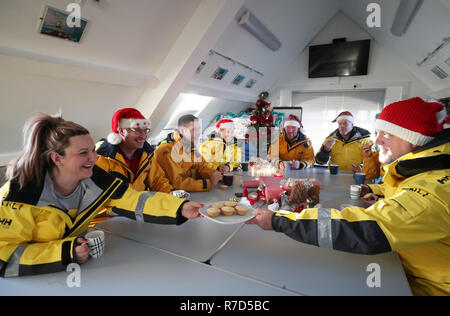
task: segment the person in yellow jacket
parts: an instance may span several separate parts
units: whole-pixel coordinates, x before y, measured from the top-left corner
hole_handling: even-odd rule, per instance
[[[207,163],[209,168],[220,171],[223,174],[239,168],[242,157],[242,153],[234,133],[234,122],[230,119],[220,119],[216,125],[216,130],[220,137],[213,137],[203,143],[200,147],[200,152],[202,156]]]
[[[299,214],[282,211],[275,213],[268,210],[259,209],[255,211],[256,217],[247,223],[258,225],[262,228],[285,233],[290,237],[301,242],[353,253],[372,254],[394,251],[398,252],[413,294],[418,295],[450,295],[450,130],[443,128],[443,122],[447,112],[441,104],[425,102],[418,97],[393,103],[385,107],[376,121],[377,137],[375,142],[380,148],[380,161],[385,164],[386,173],[381,184],[369,185],[373,192],[385,197],[366,209],[355,207],[348,207],[341,211],[331,208],[307,209]]]
[[[313,167],[315,160],[313,147],[311,142],[308,137],[304,134],[303,125],[296,115],[289,115],[283,126],[284,127],[282,132],[278,137],[278,142],[271,145],[268,153],[270,160],[275,162],[281,169],[285,168],[284,164],[286,161],[290,161],[290,165],[292,169],[304,169]]]
[[[118,214],[142,222],[150,222],[164,224],[182,224],[189,218],[200,217],[198,210],[203,204],[188,201],[165,193],[140,192],[130,188],[129,184],[96,166],[97,157],[93,140],[85,128],[75,123],[63,120],[60,116],[52,116],[40,114],[27,122],[25,131],[26,143],[19,157],[10,164],[7,171],[8,181],[0,190],[1,205],[0,210],[0,277],[11,277],[63,271],[69,263],[84,264],[89,258],[89,249],[83,236],[90,222],[100,210],[106,207],[111,208]]]
[[[154,152],[154,156],[151,163],[157,165],[157,169],[152,167],[150,171],[151,182],[158,177],[164,177],[170,184],[172,190],[183,190],[193,192],[208,191],[216,186],[222,178],[222,174],[218,171],[209,167],[206,162],[196,148],[200,132],[200,128],[198,118],[190,114],[179,117],[178,124],[178,131],[169,134],[158,146]]]
[[[333,122],[338,122],[338,128],[329,135],[325,140],[316,156],[316,162],[320,164],[326,164],[326,163],[339,165],[339,170],[352,172],[353,168],[352,164],[357,165],[362,163],[363,159],[362,150],[362,146],[366,143],[370,142],[370,132],[360,127],[354,126],[354,118],[351,112],[345,111],[339,114]]]
[[[145,118],[139,111],[133,108],[124,108],[115,112],[112,118],[112,132],[108,135],[107,139],[100,140],[96,145],[96,150],[98,155],[97,166],[130,184],[132,188],[138,191],[155,191],[169,193],[172,188],[165,177],[154,177],[152,182],[150,182],[150,173],[154,148],[146,141],[150,130],[151,124],[150,120]],[[107,208],[99,213],[91,223],[92,227],[93,226],[110,218],[113,214]],[[152,168],[158,168],[157,165]]]
[[[96,144],[96,151],[99,157],[96,163],[97,166],[129,183],[132,188],[139,191],[154,191],[170,193],[170,184],[161,178],[156,178],[150,183],[150,178],[151,160],[153,156],[154,147],[147,142],[147,137],[150,131],[151,124],[150,120],[145,118],[139,111],[133,108],[124,108],[115,112],[112,118],[112,132],[108,135],[107,139],[103,139]]]
[[[363,155],[363,161],[362,165],[353,165],[353,172],[360,172],[365,173],[365,180],[374,180],[380,177],[384,176],[384,172],[382,168],[384,165],[379,160],[379,150],[372,151],[373,143],[368,143],[363,145],[362,149]]]

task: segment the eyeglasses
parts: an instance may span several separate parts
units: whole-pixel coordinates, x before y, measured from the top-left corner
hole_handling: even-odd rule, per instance
[[[140,134],[145,133],[146,135],[150,135],[149,134],[151,130],[150,128],[143,129],[137,128],[127,128],[128,131],[130,131],[130,130],[137,134]]]

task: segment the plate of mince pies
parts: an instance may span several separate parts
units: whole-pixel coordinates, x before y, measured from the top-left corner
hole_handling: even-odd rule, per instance
[[[231,201],[225,201],[221,202],[216,202],[207,204],[202,208],[199,211],[203,216],[210,220],[220,224],[236,224],[244,222],[249,220],[254,217],[253,213],[254,209],[250,207]]]

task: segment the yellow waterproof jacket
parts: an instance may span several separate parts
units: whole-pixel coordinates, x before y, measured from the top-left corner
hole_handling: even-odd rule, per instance
[[[306,137],[303,133],[299,132],[296,138],[290,143],[284,133],[284,128],[282,133],[278,137],[278,142],[271,145],[268,153],[272,161],[276,161],[278,159],[282,161],[288,161],[297,160],[301,162],[301,169],[313,167],[315,162],[314,152],[312,144],[308,137]],[[279,157],[275,156],[277,152]]]
[[[392,251],[398,252],[413,293],[417,295],[450,295],[450,136],[447,131],[446,137],[441,137],[419,151],[407,154],[391,164],[385,167],[386,171],[382,185],[370,185],[375,193],[385,197],[366,209],[355,207],[346,208],[341,211],[334,209],[308,209],[299,214],[279,211],[272,219],[272,225],[276,231],[285,232],[291,237],[299,241],[323,247],[355,253],[374,254]]]
[[[352,172],[352,164],[358,165],[363,162],[362,146],[370,141],[370,133],[365,129],[355,126],[351,132],[350,137],[346,142],[337,129],[325,139],[320,150],[316,155],[316,162],[320,164],[326,164],[326,163],[339,165],[339,170]],[[330,152],[325,151],[323,145],[331,138],[335,139],[336,143],[332,147]]]
[[[168,135],[167,138],[160,143],[154,153],[152,164],[157,164],[158,168],[154,170],[152,166],[150,173],[151,181],[155,181],[155,177],[165,177],[171,185],[171,190],[183,190],[193,192],[207,191],[211,189],[211,184],[210,179],[212,175],[216,170],[208,167],[206,162],[201,155],[195,148],[192,148],[186,153],[179,133],[175,132]],[[155,171],[163,169],[164,175],[160,175]]]
[[[222,138],[218,137],[214,137],[204,142],[200,147],[200,152],[202,156],[207,163],[209,168],[216,170],[222,166],[226,165],[229,166],[230,171],[239,167],[242,160],[242,154],[241,150],[238,145],[236,137],[232,144],[227,144]]]
[[[138,192],[131,188],[124,181],[109,174],[95,166],[92,178],[84,180],[88,188],[80,205],[88,205],[81,210],[71,210],[65,211],[53,205],[42,204],[40,200],[43,184],[29,184],[20,190],[16,182],[8,182],[0,190],[0,196],[2,203],[0,210],[0,277],[10,277],[64,271],[68,264],[76,261],[75,253],[76,239],[86,231],[90,222],[100,210],[106,207],[113,209],[117,214],[131,218],[141,222],[148,222],[164,224],[181,224],[187,220],[180,213],[185,200],[165,193],[145,192]]]
[[[140,159],[138,171],[134,174],[128,167],[122,154],[119,149],[118,145],[111,145],[105,138],[96,144],[96,150],[99,156],[96,165],[108,172],[130,184],[132,188],[138,191],[155,191],[169,193],[171,188],[170,184],[166,178],[162,176],[165,173],[161,170],[155,170],[155,174],[160,174],[161,176],[150,178],[150,170],[153,168],[157,169],[159,167],[157,166],[152,167],[152,160],[154,148],[149,144],[146,141],[143,148],[138,150],[138,154],[140,154]]]

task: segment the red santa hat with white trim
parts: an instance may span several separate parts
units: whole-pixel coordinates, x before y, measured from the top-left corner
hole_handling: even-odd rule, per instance
[[[133,108],[124,108],[115,112],[112,118],[112,133],[108,134],[107,140],[110,144],[117,145],[121,143],[122,139],[118,132],[118,128],[131,128],[148,129],[152,126],[150,120],[145,118],[139,111]]]
[[[291,114],[292,115],[289,115],[287,120],[284,123],[284,128],[288,126],[298,127],[303,134],[304,132],[303,126],[300,119],[295,115]]]
[[[409,142],[414,145],[418,146],[422,146],[433,140],[437,135],[443,131],[445,121],[448,120],[445,107],[441,104],[436,102],[426,102],[418,97],[392,103],[385,107],[380,114],[375,122],[375,129],[377,129],[391,134]]]
[[[220,129],[227,128],[234,128],[234,121],[231,119],[220,119],[216,124],[216,130],[219,131]]]
[[[354,118],[351,112],[347,111],[342,111],[344,112],[339,113],[337,117],[332,121],[333,123],[338,122],[343,119],[345,119],[349,121],[353,124],[354,124]]]

